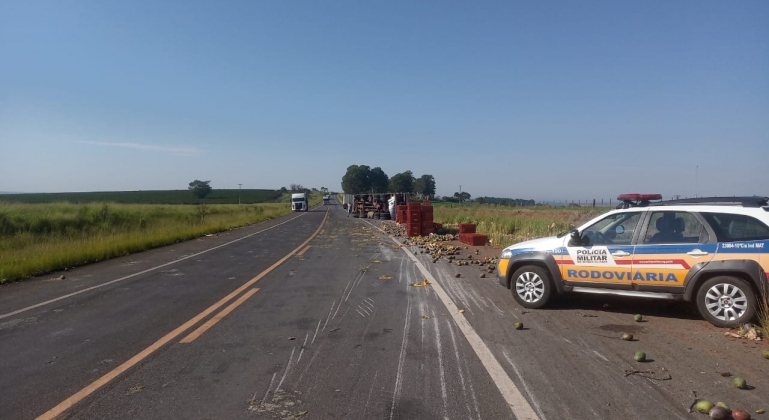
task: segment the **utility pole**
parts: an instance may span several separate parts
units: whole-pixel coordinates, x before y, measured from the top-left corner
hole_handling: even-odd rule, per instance
[[[238,203],[240,206],[241,202],[241,189],[242,185],[241,183],[237,184],[239,185],[239,189],[238,198],[239,199]]]
[[[462,201],[462,192],[461,185],[459,185],[459,202],[461,205]]]

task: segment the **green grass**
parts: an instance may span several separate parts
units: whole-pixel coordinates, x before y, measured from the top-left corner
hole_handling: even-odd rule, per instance
[[[569,207],[552,207],[546,206],[524,207],[509,207],[471,203],[461,205],[448,203],[434,203],[434,221],[453,228],[460,223],[476,223],[476,232],[488,235],[492,247],[502,248],[518,242],[553,235],[567,231],[607,211],[607,208]]]
[[[67,202],[43,204],[10,203],[0,201],[0,283],[21,279],[36,275],[128,254],[274,218],[291,212],[288,203],[178,205],[99,203],[80,204]],[[322,200],[322,194],[310,194],[310,205],[318,205]]]
[[[195,204],[199,201],[187,190],[149,190],[145,191],[80,192],[55,193],[11,194],[0,194],[0,201],[22,203],[50,203],[59,202],[82,203],[98,203],[102,202],[142,204]],[[241,204],[250,204],[272,202],[279,200],[283,195],[279,190],[247,189],[215,189],[204,200],[210,204],[238,204],[239,195]]]

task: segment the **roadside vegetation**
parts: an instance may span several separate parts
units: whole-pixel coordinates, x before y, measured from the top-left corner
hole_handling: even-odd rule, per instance
[[[162,204],[196,204],[199,199],[188,190],[156,190],[134,191],[84,192],[11,194],[0,194],[0,201],[7,202],[30,203],[40,203],[40,204],[65,201],[72,203],[105,203]],[[286,191],[258,189],[220,189],[216,188],[204,197],[209,204],[238,204],[239,196],[242,204],[249,204],[274,202],[280,199]]]
[[[274,218],[291,212],[289,205],[281,203],[243,204],[208,204],[205,199],[202,203],[191,205],[98,203],[79,204],[66,202],[38,204],[11,203],[0,201],[0,283],[19,279],[141,251]],[[322,199],[320,194],[312,193],[310,197],[310,206],[319,204]]]
[[[475,223],[477,232],[488,236],[492,247],[503,248],[512,244],[531,239],[563,233],[605,212],[607,208],[579,207],[554,207],[546,206],[516,207],[471,203],[458,204],[434,202],[434,222],[440,223],[449,228],[455,227],[460,223]]]

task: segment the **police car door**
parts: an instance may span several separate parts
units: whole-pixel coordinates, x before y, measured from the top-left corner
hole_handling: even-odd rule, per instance
[[[698,264],[706,264],[714,257],[717,246],[715,238],[711,238],[708,230],[695,214],[683,211],[674,211],[652,210],[650,214],[645,233],[638,241],[633,260],[633,283],[636,289],[641,291],[676,292],[683,288],[685,279],[691,268]]]
[[[640,210],[635,210],[610,214],[581,231],[582,241],[571,239],[567,242],[568,257],[564,255],[561,264],[561,273],[564,280],[575,286],[627,289],[631,289],[631,268],[634,249],[633,240],[637,232],[644,212]]]

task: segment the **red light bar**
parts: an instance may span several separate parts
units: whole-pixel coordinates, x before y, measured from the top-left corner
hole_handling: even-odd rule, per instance
[[[633,193],[631,194],[623,194],[619,195],[617,199],[623,201],[637,201],[662,200],[662,194],[641,194]]]

